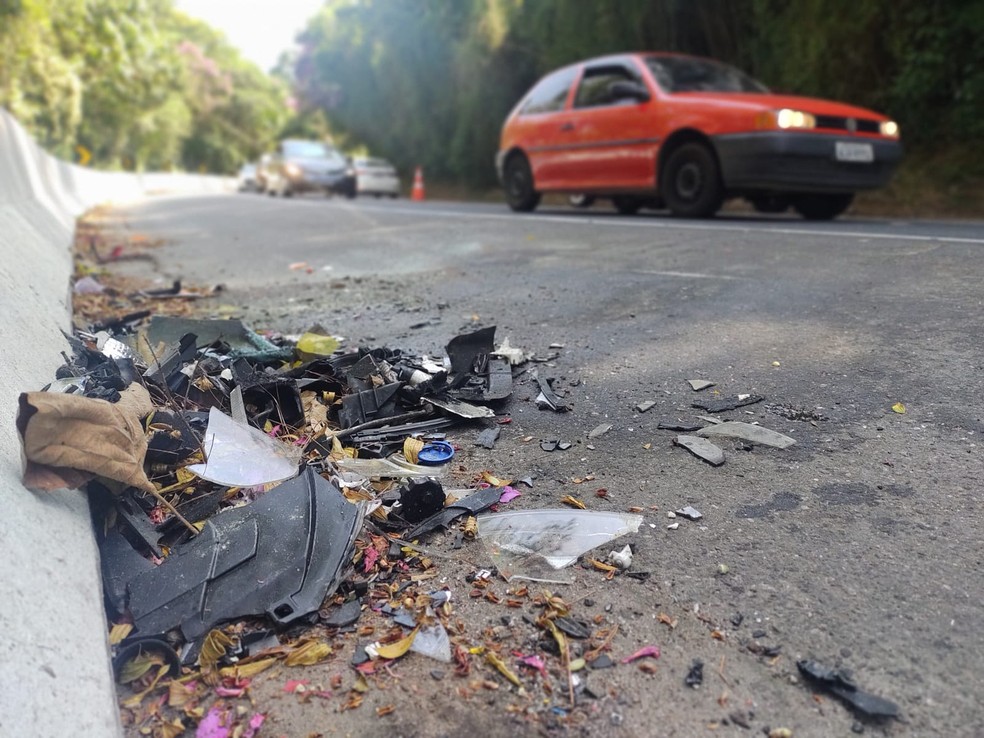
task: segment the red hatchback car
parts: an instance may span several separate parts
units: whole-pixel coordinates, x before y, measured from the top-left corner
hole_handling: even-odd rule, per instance
[[[848,209],[857,191],[885,186],[902,157],[898,125],[887,117],[865,109],[831,101],[770,93],[765,86],[735,68],[713,60],[676,54],[647,53],[606,56],[567,66],[544,77],[520,100],[505,122],[495,163],[511,209],[531,212],[545,192],[566,193],[588,200],[609,196],[620,213],[634,213],[644,206],[667,207],[675,216],[711,217],[728,197],[745,197],[761,212],[782,212],[791,206],[806,219],[832,219]]]

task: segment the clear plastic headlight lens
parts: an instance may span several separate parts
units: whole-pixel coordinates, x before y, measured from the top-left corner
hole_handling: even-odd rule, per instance
[[[880,123],[880,133],[884,136],[894,138],[898,138],[900,134],[900,130],[898,124],[894,121],[887,121]]]
[[[302,172],[301,168],[295,164],[288,164],[284,166],[285,173],[289,176],[294,177],[299,176]]]

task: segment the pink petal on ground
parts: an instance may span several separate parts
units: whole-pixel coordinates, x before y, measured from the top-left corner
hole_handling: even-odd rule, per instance
[[[505,504],[522,495],[519,491],[510,486],[502,487],[503,491],[498,502]]]
[[[238,688],[233,688],[220,686],[215,688],[215,692],[218,696],[227,698],[236,697],[241,697],[245,694],[246,690],[244,687]]]
[[[375,564],[379,557],[379,552],[374,547],[370,546],[364,551],[364,572],[369,573]]]
[[[519,658],[519,663],[537,670],[543,677],[547,677],[545,663],[539,656],[533,655]]]
[[[297,692],[300,687],[303,687],[309,684],[309,680],[289,680],[283,688],[283,692],[292,693]]]
[[[656,659],[660,658],[660,650],[658,646],[654,645],[650,645],[640,649],[631,655],[621,660],[621,663],[626,664],[642,658],[649,657]]]
[[[265,714],[261,713],[254,714],[249,722],[247,729],[242,733],[242,738],[254,738],[257,732],[261,727],[265,720]]]
[[[206,715],[198,725],[195,734],[196,738],[229,738],[230,734],[230,727],[225,725],[227,713],[218,707],[212,707]]]

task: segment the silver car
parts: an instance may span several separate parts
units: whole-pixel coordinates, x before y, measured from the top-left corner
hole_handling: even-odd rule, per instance
[[[359,195],[373,195],[377,197],[388,196],[392,198],[398,197],[400,192],[400,182],[396,170],[388,161],[379,158],[365,157],[356,157],[353,162],[356,176],[356,187]]]

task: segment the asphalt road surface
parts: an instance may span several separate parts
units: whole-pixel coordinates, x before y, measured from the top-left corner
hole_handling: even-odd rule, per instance
[[[536,409],[530,372],[517,373],[513,397],[499,411],[512,417],[493,451],[472,446],[473,430],[458,431],[460,469],[535,479],[516,504],[525,508],[557,507],[568,493],[595,510],[646,509],[641,531],[622,540],[635,548],[634,569],[650,576],[606,581],[599,572],[576,569],[574,585],[553,588],[582,616],[619,624],[613,658],[654,643],[663,649],[654,674],[629,665],[583,673],[592,695],[568,714],[565,694],[520,697],[505,682],[465,699],[450,671],[440,682],[427,675],[436,664],[414,654],[395,666],[402,679],[368,693],[361,709],[338,713],[341,699],[304,703],[280,691],[285,676],[254,684],[253,697],[268,713],[270,735],[347,734],[406,736],[553,734],[636,736],[752,735],[785,726],[795,735],[984,736],[984,529],[981,518],[984,223],[844,219],[829,224],[736,214],[698,222],[645,213],[632,217],[553,206],[519,216],[498,205],[269,198],[245,195],[160,199],[117,209],[124,228],[160,239],[158,277],[227,287],[205,310],[244,317],[253,327],[295,334],[317,323],[346,339],[346,345],[387,345],[442,355],[447,340],[463,331],[496,324],[498,337],[550,361],[539,365],[574,408],[566,415]],[[714,468],[673,444],[675,433],[656,428],[660,420],[693,420],[695,400],[755,393],[766,399],[719,417],[758,423],[797,440],[786,450],[722,441],[727,463]],[[835,698],[804,684],[794,663],[804,657],[852,670],[860,687],[899,703],[900,720],[862,721]],[[503,625],[526,650],[536,629],[518,619],[522,613],[468,597],[468,564],[451,558],[440,563],[442,580],[454,589],[457,615],[475,645],[483,629]],[[310,668],[314,680],[345,673],[355,640],[340,641],[338,661]],[[683,680],[695,658],[705,662],[703,686],[686,687]],[[698,522],[666,516],[687,504],[704,513]],[[552,438],[570,441],[572,449],[547,453],[537,441]],[[697,394],[688,379],[707,379],[717,385]],[[604,422],[613,429],[591,440],[585,434]],[[382,719],[373,710],[390,702],[397,710]],[[479,544],[465,554],[486,566]],[[657,403],[647,413],[634,409],[643,400]]]

